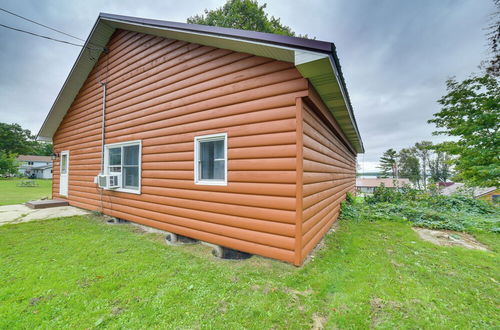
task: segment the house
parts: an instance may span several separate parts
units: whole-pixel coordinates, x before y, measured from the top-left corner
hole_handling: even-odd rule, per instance
[[[17,159],[19,166],[19,174],[23,176],[42,179],[52,179],[52,160],[50,156],[24,155],[18,155]]]
[[[467,187],[462,183],[453,183],[441,189],[441,194],[448,196],[458,193],[470,193],[474,198],[483,200],[491,202],[495,202],[500,201],[500,189],[493,187]]]
[[[340,204],[348,192],[355,191],[356,153],[364,152],[333,43],[263,33],[106,14],[100,14],[85,45],[38,134],[39,139],[53,142],[56,155],[53,190],[53,196],[85,209],[101,211],[109,215],[236,250],[273,258],[300,265],[338,217]]]
[[[404,187],[406,185],[411,185],[410,179],[402,178],[397,179],[393,178],[356,178],[356,188],[358,192],[365,193],[373,193],[375,188],[383,185],[388,188],[392,188],[392,189]]]

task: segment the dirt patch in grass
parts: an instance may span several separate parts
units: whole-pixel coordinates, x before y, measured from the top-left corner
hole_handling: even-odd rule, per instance
[[[488,247],[483,244],[479,243],[473,236],[465,233],[446,230],[434,230],[423,228],[416,227],[412,229],[418,234],[421,239],[425,240],[437,245],[444,246],[460,246],[469,249],[474,249],[484,251],[489,251]]]
[[[313,323],[311,329],[314,330],[320,330],[324,329],[324,326],[327,320],[326,317],[318,313],[314,313],[312,317],[312,321]]]

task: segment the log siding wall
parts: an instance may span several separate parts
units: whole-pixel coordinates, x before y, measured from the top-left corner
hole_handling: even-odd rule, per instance
[[[333,132],[338,132],[327,125],[325,121],[335,125],[334,119],[329,117],[312,103],[303,103],[302,111],[303,123],[302,131],[303,143],[303,151],[302,226],[301,255],[302,261],[318,243],[338,217],[340,209],[340,203],[345,199],[346,193],[355,191],[355,169],[356,163],[355,154],[349,150],[349,146],[344,143]],[[323,114],[327,119],[319,119]]]
[[[53,138],[55,152],[70,150],[68,197],[59,196],[59,160],[54,162],[53,197],[67,199],[73,206],[102,211],[106,214],[228,247],[293,263],[299,265],[338,211],[339,197],[354,186],[354,158],[329,134],[327,129],[301,100],[310,94],[309,85],[292,64],[261,57],[127,31],[117,30],[108,43],[109,53],[102,55],[80,90]],[[102,81],[107,83],[105,144],[138,140],[142,142],[141,195],[97,189],[93,179],[100,171],[101,151]],[[194,137],[216,133],[228,133],[228,186],[194,185]]]

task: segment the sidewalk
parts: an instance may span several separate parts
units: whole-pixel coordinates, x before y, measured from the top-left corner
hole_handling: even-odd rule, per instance
[[[0,206],[0,225],[20,223],[36,220],[42,220],[54,218],[89,214],[89,212],[72,206],[67,206],[39,209],[32,209],[22,204],[16,204],[14,205],[10,205]]]

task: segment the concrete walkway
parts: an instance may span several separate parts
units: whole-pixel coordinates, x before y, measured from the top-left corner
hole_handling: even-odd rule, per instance
[[[89,214],[89,212],[75,207],[69,206],[57,207],[41,209],[32,209],[22,204],[17,204],[11,205],[0,206],[0,225],[26,222],[36,220],[42,220],[54,218]]]

